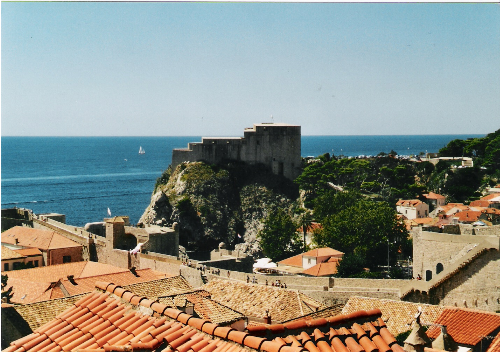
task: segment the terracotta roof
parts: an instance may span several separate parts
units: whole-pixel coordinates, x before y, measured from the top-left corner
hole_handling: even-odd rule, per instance
[[[432,305],[385,299],[371,298],[354,296],[349,298],[348,302],[342,310],[342,314],[347,314],[361,310],[370,310],[378,308],[382,311],[382,320],[384,320],[390,332],[395,336],[406,331],[411,330],[413,322],[415,321],[415,316],[420,306],[422,310],[421,321],[424,323],[433,323],[445,307]]]
[[[25,258],[25,256],[7,247],[2,245],[1,248],[1,260],[16,259]]]
[[[164,278],[161,279],[148,281],[124,286],[124,288],[133,292],[138,295],[147,296],[151,299],[157,299],[158,297],[162,297],[174,294],[183,293],[193,291],[193,287],[189,284],[185,278],[181,276],[176,276],[172,277]],[[103,281],[109,281],[107,280],[100,280]]]
[[[437,222],[437,218],[433,218],[427,217],[425,218],[417,218],[413,219],[414,222],[419,225],[429,224],[433,224],[433,223]]]
[[[445,199],[445,197],[439,194],[437,194],[433,192],[429,192],[428,194],[424,194],[422,195],[428,199]]]
[[[492,342],[486,351],[487,352],[500,352],[500,331],[493,340]]]
[[[221,304],[209,298],[209,295],[205,295],[197,291],[190,293],[173,295],[171,296],[158,298],[158,302],[174,308],[182,306],[189,301],[194,307],[194,311],[200,318],[205,319],[217,324],[224,325],[229,325],[234,322],[246,318],[243,314],[235,310]]]
[[[479,199],[482,201],[489,201],[500,196],[499,195],[498,193],[494,193],[490,194]]]
[[[77,262],[61,264],[15,271],[9,272],[9,278],[19,278],[27,281],[38,282],[54,282],[61,278],[65,278],[69,275],[73,275],[76,278],[81,278],[121,272],[127,272],[130,270],[106,264],[88,261],[83,261],[81,262]]]
[[[60,298],[27,304],[17,305],[13,306],[14,308],[19,314],[28,324],[33,331],[54,319],[57,315],[61,313],[85,295],[85,294],[68,297]]]
[[[305,295],[295,290],[291,290],[268,286],[251,284],[230,280],[213,279],[201,288],[211,293],[211,298],[220,303],[244,314],[250,319],[253,317],[262,318],[266,315],[266,311],[270,312],[273,321],[279,322],[292,319],[326,307],[324,305]]]
[[[166,275],[150,269],[136,270],[137,276],[128,270],[110,265],[92,262],[77,262],[70,263],[29,269],[9,271],[8,287],[13,286],[13,291],[12,302],[25,304],[80,294],[90,292],[94,289],[96,281],[106,280],[115,282],[125,285],[154,280]],[[74,276],[71,280],[69,276]]]
[[[434,323],[447,326],[447,333],[459,344],[474,346],[480,343],[484,336],[492,335],[500,330],[500,314],[496,313],[464,308],[452,307],[446,307],[441,313]],[[439,327],[431,327],[427,332],[428,337],[435,339],[440,333]]]
[[[458,221],[463,222],[476,222],[481,214],[481,212],[477,211],[467,210],[469,211],[464,211],[456,213],[453,217],[456,218],[458,218]]]
[[[302,267],[303,263],[302,262],[302,254],[300,254],[283,260],[279,262],[277,264],[286,265],[298,267]]]
[[[471,207],[483,207],[487,208],[490,204],[490,202],[485,200],[475,200],[477,201],[472,201],[470,204]]]
[[[350,315],[313,320],[308,323],[302,321],[289,323],[282,329],[284,337],[263,338],[216,324],[190,315],[140,296],[135,295],[116,285],[101,282],[96,285],[105,292],[94,292],[82,298],[55,319],[39,328],[29,335],[12,342],[4,352],[25,351],[32,350],[42,352],[51,350],[108,351],[120,351],[138,349],[151,351],[168,349],[177,352],[240,352],[246,350],[272,352],[338,352],[359,351],[404,352],[381,319],[377,319],[381,312],[359,312]],[[363,329],[359,323],[363,323],[367,331]]]
[[[291,257],[278,262],[279,265],[284,266],[290,266],[302,268],[303,266],[303,256],[314,257],[316,258],[321,257],[326,257],[330,256],[335,257],[342,257],[344,253],[334,249],[327,247],[310,250],[310,251]],[[332,275],[336,273],[336,264],[321,265],[318,263],[313,267],[301,272],[304,274],[316,276],[325,276]],[[328,260],[330,263],[338,261],[334,261]]]
[[[422,203],[421,201],[417,199],[412,199],[414,200],[399,200],[396,204],[397,206],[414,207],[419,204],[423,204]]]
[[[311,233],[317,230],[323,229],[321,224],[316,222],[312,222],[306,229],[306,233]],[[303,231],[303,230],[302,226],[298,228],[297,231],[298,232],[302,233]]]
[[[325,248],[318,248],[314,249],[302,254],[304,256],[318,257],[331,256],[342,256],[344,253],[334,249],[327,247],[323,247]]]
[[[386,330],[387,328],[383,320],[378,320],[382,314],[379,309],[374,309],[370,311],[358,311],[350,314],[330,316],[325,318],[309,319],[300,318],[292,321],[277,324],[256,326],[257,325],[249,325],[246,329],[248,333],[254,336],[279,336],[283,337],[298,330],[304,331],[300,335],[304,334],[306,331],[310,333],[317,329],[330,329],[344,326],[344,328],[337,331],[350,335],[354,332],[345,329],[345,326],[349,326],[355,321],[358,322],[353,325],[358,325],[359,330],[356,328],[354,334],[366,334],[365,330],[369,330],[368,326],[363,330],[359,324],[369,322],[378,321],[378,326],[383,326]]]
[[[323,309],[308,314],[303,316],[299,317],[286,321],[283,322],[283,324],[289,322],[300,320],[314,320],[320,318],[326,318],[334,316],[340,315],[345,304],[339,303],[335,304],[333,304],[333,305]]]
[[[331,258],[326,262],[317,264],[310,268],[303,271],[303,274],[319,277],[322,276],[328,276],[336,274],[339,260],[338,258]]]
[[[37,256],[42,255],[42,252],[37,248],[25,248],[23,249],[19,249],[13,250],[16,252],[24,256]]]
[[[1,242],[24,247],[38,248],[43,250],[73,247],[82,247],[82,245],[63,236],[54,231],[30,228],[20,226],[16,226],[6,231],[1,234]],[[16,244],[16,238],[18,241]]]

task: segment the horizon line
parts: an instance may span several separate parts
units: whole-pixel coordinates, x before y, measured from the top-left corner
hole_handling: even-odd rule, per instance
[[[225,135],[210,135],[212,136],[204,135],[205,136],[199,135],[3,135],[5,136],[0,136],[0,138],[8,137],[23,138],[150,138],[173,137],[179,137],[183,138],[190,137],[210,138],[219,137],[237,137],[245,138],[243,136]],[[368,135],[346,134],[327,134],[323,135],[319,134],[301,134],[301,137],[350,137],[348,136],[357,137],[374,137],[381,136],[379,137],[394,136],[472,136],[487,135],[495,132],[489,132],[487,133],[455,133],[435,134],[437,133],[429,134],[372,134]]]

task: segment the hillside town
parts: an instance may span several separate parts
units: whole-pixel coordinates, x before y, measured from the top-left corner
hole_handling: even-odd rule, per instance
[[[399,197],[413,193],[387,193],[381,182],[364,177],[359,188],[363,193],[355,193],[355,177],[337,176],[334,165],[353,161],[323,155],[312,161],[300,158],[300,126],[269,123],[247,128],[243,138],[204,138],[201,143],[190,143],[187,149],[173,151],[174,168],[155,188],[150,205],[137,225],[131,224],[128,216],[113,216],[79,227],[66,223],[65,215],[53,213],[37,214],[25,208],[2,209],[2,335],[2,351],[127,351],[224,352],[253,351],[280,352],[430,352],[446,351],[500,352],[500,184],[487,184],[477,199],[464,202],[417,186],[419,197]],[[179,183],[182,178],[184,190],[189,188],[189,173],[195,166],[200,173],[201,163],[223,165],[229,159],[251,168],[267,168],[270,176],[288,186],[292,181],[299,183],[301,207],[294,219],[303,220],[289,223],[285,215],[276,230],[271,217],[287,214],[285,206],[275,208],[257,221],[251,217],[234,227],[239,231],[228,231],[224,240],[200,237],[192,219],[208,233],[217,228],[204,220],[210,213],[194,192],[181,195]],[[328,206],[342,202],[374,214],[374,218],[361,218],[367,227],[360,240],[349,247],[333,240],[345,212],[334,213]],[[447,165],[445,172],[473,168],[474,159],[462,159]],[[377,218],[389,219],[389,235],[371,242],[370,227],[377,233],[386,231]],[[327,165],[331,175],[311,183],[306,179]],[[350,260],[361,253],[369,259],[356,266]],[[207,255],[191,250],[201,247],[196,242],[212,247]],[[412,167],[423,162],[421,157],[403,161]],[[347,225],[354,229],[357,221],[351,214]],[[396,163],[396,156],[383,156],[386,163]],[[363,169],[368,167],[363,158],[356,161]],[[342,229],[343,238],[355,239]],[[293,234],[290,238],[280,236],[288,231]]]

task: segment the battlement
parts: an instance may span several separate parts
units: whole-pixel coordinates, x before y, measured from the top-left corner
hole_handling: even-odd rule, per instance
[[[301,158],[301,126],[278,123],[260,123],[244,130],[244,137],[203,137],[201,142],[188,143],[187,149],[174,149],[172,153],[172,168],[174,169],[183,162],[203,161],[210,164],[216,164],[226,160],[242,161],[249,164],[263,164],[269,167],[274,174],[281,175],[293,180],[300,174]]]

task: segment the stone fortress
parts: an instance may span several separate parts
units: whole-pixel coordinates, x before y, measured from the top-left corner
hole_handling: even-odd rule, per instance
[[[269,167],[274,174],[281,175],[292,180],[301,174],[301,127],[282,123],[260,123],[244,130],[244,137],[203,137],[201,143],[189,143],[187,149],[174,149],[172,153],[172,170],[183,162],[203,161],[209,164],[216,164],[225,160],[241,161],[252,165],[263,164]]]

